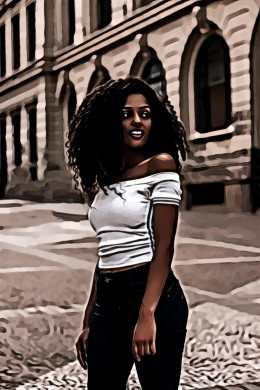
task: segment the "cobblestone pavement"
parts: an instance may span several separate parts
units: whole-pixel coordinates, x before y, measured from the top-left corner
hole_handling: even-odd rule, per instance
[[[97,245],[93,232],[85,218],[83,206],[60,204],[34,204],[26,201],[0,201],[0,219],[2,227],[0,233],[0,389],[86,389],[87,374],[75,360],[75,340],[78,336],[91,278],[97,259]],[[260,285],[259,270],[260,245],[258,236],[260,221],[259,215],[225,215],[197,211],[181,213],[174,265],[174,270],[180,280],[189,303],[190,313],[180,386],[181,390],[222,388],[259,390],[259,344],[259,289]],[[128,383],[128,390],[141,389],[133,367]]]
[[[187,390],[196,388],[200,389],[210,387],[214,387],[215,384],[225,387],[252,382],[256,383],[259,378],[257,374],[257,367],[259,356],[259,349],[256,342],[260,329],[260,316],[244,315],[234,310],[212,303],[205,303],[194,308],[191,312],[183,362],[182,376],[180,383],[180,389]],[[44,375],[37,381],[35,385],[29,384],[18,387],[19,390],[69,388],[86,389],[87,373],[81,369],[77,362],[72,362],[57,370]],[[128,385],[128,389],[134,390],[141,389],[134,369],[133,368]],[[247,384],[248,388],[252,385]]]

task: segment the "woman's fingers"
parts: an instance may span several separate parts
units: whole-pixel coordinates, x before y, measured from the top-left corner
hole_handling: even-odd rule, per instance
[[[83,358],[82,357],[81,351],[79,350],[77,350],[77,358],[82,368],[84,369],[88,368],[86,366],[86,364]]]
[[[145,355],[150,355],[151,354],[150,347],[150,342],[149,341],[145,343],[145,345],[144,349]]]
[[[139,342],[138,344],[138,348],[139,354],[141,357],[145,355],[145,342]]]
[[[152,341],[151,339],[150,347],[151,353],[154,355],[156,352],[156,346],[155,339],[154,337]]]
[[[79,362],[83,369],[87,369],[86,360],[87,356],[86,355],[86,349],[85,344],[81,338],[80,338],[76,344],[77,352],[77,357]]]
[[[134,358],[138,361],[140,361],[141,360],[139,355],[137,343],[135,342],[133,342],[132,351]]]
[[[149,340],[151,341],[141,342],[133,342],[133,354],[135,359],[139,361],[140,361],[143,356],[148,355],[153,355],[156,353],[155,340]]]

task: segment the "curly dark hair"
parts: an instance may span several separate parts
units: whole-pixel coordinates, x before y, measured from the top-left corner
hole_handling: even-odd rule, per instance
[[[174,158],[179,174],[182,168],[179,159],[179,153],[184,161],[186,158],[186,152],[189,148],[186,139],[185,131],[182,124],[178,119],[175,111],[167,96],[162,99],[145,81],[137,77],[129,76],[124,79],[110,80],[96,88],[85,97],[77,111],[72,117],[67,135],[69,139],[66,143],[69,166],[74,172],[75,189],[79,191],[81,200],[85,202],[84,195],[87,195],[87,201],[89,206],[100,188],[106,193],[105,187],[114,177],[118,177],[123,167],[123,153],[124,145],[122,127],[122,109],[129,94],[142,94],[147,100],[150,106],[152,126],[148,140],[145,146],[151,156],[160,153],[168,153]],[[82,192],[78,186],[81,184]]]

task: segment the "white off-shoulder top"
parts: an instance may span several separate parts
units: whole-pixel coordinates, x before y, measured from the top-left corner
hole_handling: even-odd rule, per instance
[[[103,187],[107,191],[107,195],[100,189],[88,211],[88,218],[92,227],[97,234],[99,241],[98,251],[99,261],[98,266],[103,269],[108,268],[114,268],[128,266],[151,261],[155,247],[153,227],[153,215],[154,205],[159,203],[168,204],[179,206],[181,198],[180,182],[178,173],[165,171],[148,175],[144,177],[122,181]]]

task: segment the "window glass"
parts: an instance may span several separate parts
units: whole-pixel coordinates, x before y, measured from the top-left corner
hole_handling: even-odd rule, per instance
[[[91,32],[93,32],[97,30],[105,27],[111,23],[112,17],[112,13],[111,0],[91,0],[90,3],[90,15],[91,29],[90,27]]]
[[[133,0],[133,10],[137,9],[138,8],[142,7],[152,2],[153,1],[155,0]]]
[[[166,95],[166,86],[165,71],[160,60],[158,59],[153,59],[146,65],[142,75],[143,80],[145,80],[156,92],[162,96]]]
[[[73,44],[74,40],[75,28],[75,5],[74,0],[63,0],[62,3],[62,27],[63,41],[63,45],[65,46]]]
[[[36,43],[35,38],[36,40],[35,33],[35,4],[33,1],[27,8],[27,57],[28,61],[31,61],[35,59],[35,45]]]
[[[14,149],[14,162],[15,166],[20,166],[22,163],[22,153],[21,134],[21,119],[20,110],[11,114],[12,118],[13,133]]]
[[[17,14],[12,18],[12,36],[13,62],[13,69],[18,69],[20,66],[20,16],[21,15]]]

